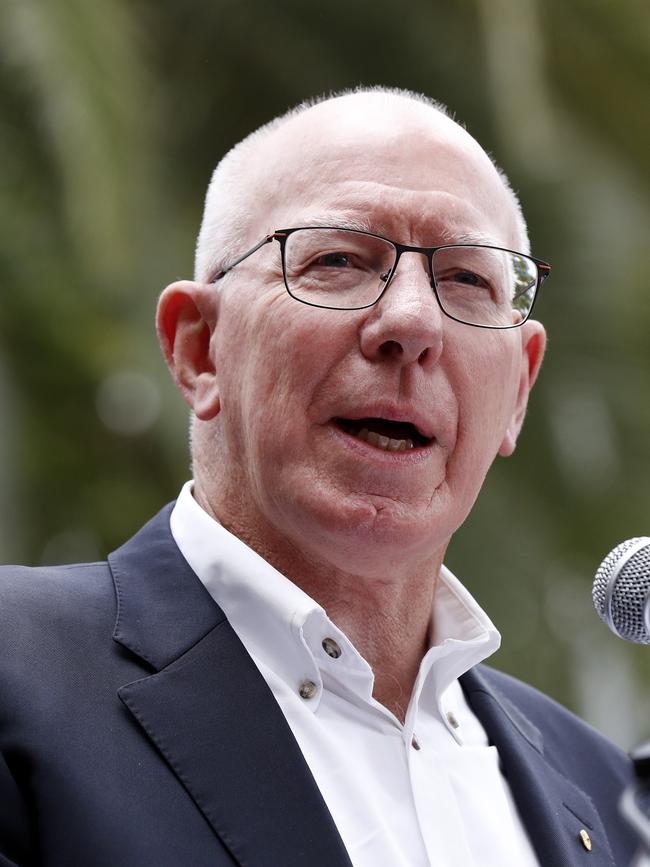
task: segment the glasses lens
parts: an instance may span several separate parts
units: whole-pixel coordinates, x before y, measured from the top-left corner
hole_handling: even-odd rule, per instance
[[[369,306],[377,301],[393,268],[397,252],[390,242],[363,233],[350,230],[323,228],[307,228],[295,231],[287,238],[284,255],[286,285],[289,293],[297,299],[316,306],[341,309],[355,309]]]
[[[469,324],[492,327],[511,327],[525,321],[533,305],[538,279],[537,265],[527,256],[494,248],[468,245],[440,248],[433,256],[434,279],[440,303],[446,313],[456,319]]]

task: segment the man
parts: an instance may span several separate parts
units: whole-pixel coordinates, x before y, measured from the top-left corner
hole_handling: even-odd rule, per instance
[[[495,626],[442,563],[448,541],[469,513],[493,458],[512,454],[544,350],[545,330],[527,315],[549,266],[529,257],[525,225],[515,195],[483,149],[439,107],[410,93],[371,90],[344,94],[292,112],[251,135],[220,163],[209,190],[197,251],[196,280],[171,284],[160,297],[157,329],[169,368],[192,412],[193,484],[107,563],[29,571],[8,567],[2,574],[0,765],[0,865],[305,865],[507,867],[627,864],[634,846],[615,806],[630,771],[625,757],[584,724],[525,685],[477,665],[499,646]]]

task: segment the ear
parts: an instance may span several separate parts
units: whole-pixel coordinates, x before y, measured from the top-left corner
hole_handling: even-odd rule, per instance
[[[211,340],[216,328],[219,296],[214,287],[190,281],[180,281],[170,285],[162,293],[157,306],[156,327],[161,348],[173,378],[187,403],[199,419],[208,420],[216,416],[220,409],[220,399],[216,371],[211,356]]]
[[[522,350],[521,367],[518,391],[514,410],[504,438],[498,452],[499,456],[509,456],[514,452],[518,436],[522,426],[526,411],[529,394],[540,370],[546,344],[546,333],[542,324],[534,320],[530,320],[521,327]]]

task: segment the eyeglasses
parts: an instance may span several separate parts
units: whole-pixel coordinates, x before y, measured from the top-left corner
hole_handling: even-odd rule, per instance
[[[302,227],[274,231],[213,278],[214,283],[266,244],[274,240],[279,241],[285,287],[289,295],[298,301],[316,307],[341,310],[359,310],[375,305],[387,290],[403,253],[416,253],[427,256],[429,283],[444,314],[461,323],[484,328],[505,329],[521,326],[531,313],[539,287],[550,274],[550,265],[533,257],[503,248],[477,244],[451,244],[433,247],[404,245],[369,232],[331,227]]]

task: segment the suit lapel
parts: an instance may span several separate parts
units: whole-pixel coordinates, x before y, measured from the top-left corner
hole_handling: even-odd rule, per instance
[[[504,773],[541,865],[551,864],[555,867],[611,867],[615,863],[603,824],[590,798],[552,766],[544,755],[542,734],[521,712],[490,683],[488,671],[472,669],[461,678],[461,684],[474,711],[486,730],[490,741],[497,748]],[[587,851],[579,835],[584,829],[592,842],[592,851]]]
[[[118,596],[118,615],[113,638],[149,663],[155,673],[121,687],[118,695],[156,747],[233,857],[248,867],[296,867],[307,863],[316,867],[351,867],[337,830],[290,729],[271,692],[223,614],[181,556],[169,532],[169,507],[145,527],[133,540],[109,557]]]

